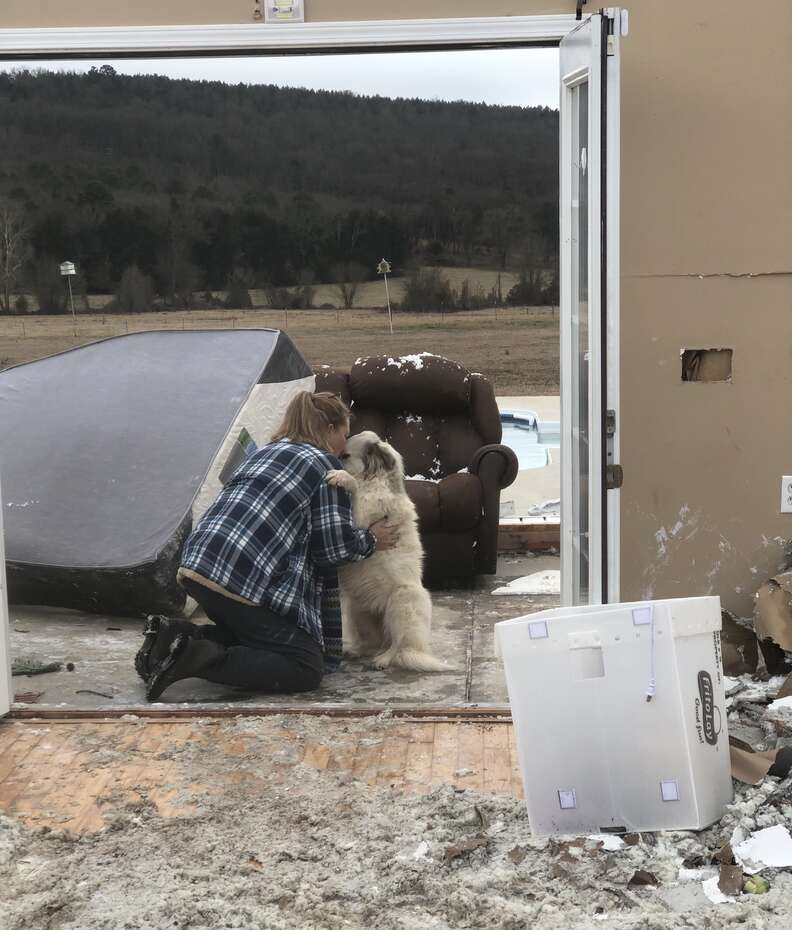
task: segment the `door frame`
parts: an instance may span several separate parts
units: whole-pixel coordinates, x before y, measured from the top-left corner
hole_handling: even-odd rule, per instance
[[[587,393],[589,404],[589,480],[598,479],[598,487],[589,489],[589,603],[614,603],[620,600],[620,492],[617,487],[606,491],[607,468],[620,462],[620,370],[619,339],[620,245],[619,241],[620,163],[620,41],[628,27],[626,11],[611,7],[592,15],[592,56],[586,64],[560,74],[561,93],[559,101],[560,128],[560,281],[562,306],[570,306],[576,295],[570,294],[570,257],[563,243],[572,241],[571,216],[563,205],[572,201],[568,168],[571,164],[572,118],[571,96],[573,88],[586,81],[589,87],[588,133],[587,148],[591,169],[588,174],[588,256],[589,332],[589,380]],[[562,468],[562,604],[569,606],[574,603],[575,524],[563,514],[574,506],[573,496],[579,492],[573,485],[571,468]],[[561,425],[566,441],[562,443],[562,456],[572,451],[571,431],[573,423],[573,368],[578,362],[561,312]],[[606,35],[607,19],[612,20],[612,32]]]
[[[601,420],[601,341],[599,336],[602,308],[600,298],[600,263],[593,258],[600,255],[600,167],[599,148],[601,112],[594,102],[599,99],[601,74],[587,63],[565,74],[560,70],[559,126],[560,134],[559,158],[560,242],[559,260],[560,302],[560,348],[562,459],[561,481],[562,537],[561,604],[570,607],[577,603],[574,596],[575,579],[579,557],[575,544],[577,522],[573,515],[580,492],[574,485],[572,458],[576,448],[573,439],[574,422],[573,409],[579,402],[573,391],[579,369],[576,348],[570,341],[572,330],[565,325],[565,308],[577,304],[578,294],[570,293],[573,228],[571,220],[572,190],[570,167],[573,163],[572,143],[574,134],[572,97],[574,90],[584,84],[588,86],[587,137],[585,142],[589,168],[585,175],[588,213],[587,229],[587,323],[589,350],[586,392],[588,403],[587,523],[588,527],[588,586],[590,603],[601,602],[602,542],[591,533],[592,528],[602,525],[600,495],[591,493],[591,482],[599,473],[602,443],[599,427]],[[595,50],[599,50],[599,35],[596,34]]]
[[[606,442],[604,465],[617,466],[621,463],[620,376],[621,363],[620,348],[620,214],[621,143],[620,139],[621,81],[621,39],[629,33],[629,12],[622,8],[608,8],[604,11],[614,22],[613,32],[609,39],[613,46],[613,55],[604,58],[606,89],[603,99],[606,153],[604,158],[610,162],[611,169],[607,176],[604,199],[606,216],[603,294],[604,324],[606,328],[604,340],[606,348],[604,393],[605,409],[614,411],[613,433]],[[620,528],[621,486],[604,492],[606,496],[603,517],[607,535],[607,603],[619,603],[621,596],[621,535]],[[607,433],[603,419],[603,437]]]
[[[304,23],[207,25],[30,28],[0,29],[0,60],[20,60],[71,59],[105,57],[171,57],[190,54],[205,56],[252,55],[263,53],[281,53],[388,50],[409,51],[424,48],[457,48],[531,44],[552,47],[576,26],[575,14],[557,15]]]
[[[516,46],[557,47],[561,39],[580,24],[574,14],[524,16],[308,23],[302,24],[261,24],[27,28],[0,28],[0,61],[107,58],[165,58],[191,55],[220,56],[357,51],[486,48]],[[607,191],[608,219],[608,342],[614,352],[608,372],[608,403],[618,401],[618,297],[619,293],[618,186],[610,184]],[[9,630],[8,614],[0,605],[0,716],[7,712],[13,693],[10,671]],[[617,546],[609,573],[609,600],[618,600],[618,533],[619,523],[618,494],[608,498],[608,533]],[[6,597],[5,568],[0,513],[0,600]],[[613,140],[618,160],[618,134],[612,141],[609,126],[609,146]],[[614,100],[618,108],[618,82]],[[612,97],[610,80],[607,95]],[[613,112],[610,99],[607,112]]]

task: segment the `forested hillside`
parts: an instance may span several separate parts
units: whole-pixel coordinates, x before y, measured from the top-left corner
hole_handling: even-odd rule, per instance
[[[169,79],[156,76],[121,76],[106,66],[84,74],[19,71],[0,73],[0,207],[13,216],[24,258],[16,288],[48,274],[65,258],[77,263],[88,292],[113,293],[125,269],[137,265],[167,301],[176,303],[198,289],[222,289],[235,282],[248,286],[285,285],[373,276],[377,259],[388,256],[397,274],[414,264],[476,265],[520,271],[553,266],[557,244],[557,112],[551,110],[362,97],[350,94]]]

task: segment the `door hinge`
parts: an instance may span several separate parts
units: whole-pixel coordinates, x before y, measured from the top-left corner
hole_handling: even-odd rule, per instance
[[[605,480],[606,490],[611,490],[620,489],[623,484],[623,469],[621,465],[615,464],[610,464],[606,466],[606,471]]]
[[[606,19],[607,26],[606,45],[606,56],[611,57],[615,56],[616,46],[616,34],[626,35],[625,21],[622,18],[622,11],[616,8],[607,8],[604,12]]]
[[[605,436],[607,457],[608,461],[606,465],[605,484],[607,490],[613,490],[621,488],[623,483],[623,470],[621,465],[612,462],[614,455],[614,438],[616,430],[616,413],[614,409],[607,409],[605,413]]]

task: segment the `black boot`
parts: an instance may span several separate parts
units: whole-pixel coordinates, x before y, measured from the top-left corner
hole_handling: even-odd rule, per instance
[[[222,660],[226,653],[225,647],[210,640],[192,638],[183,633],[179,633],[172,642],[168,654],[154,668],[152,673],[147,680],[146,697],[149,702],[155,702],[168,687],[177,681],[193,677],[203,677],[203,674]]]
[[[135,669],[140,678],[145,681],[151,674],[157,664],[167,656],[172,642],[179,633],[198,638],[202,637],[200,627],[186,620],[168,618],[161,615],[148,615],[143,628],[144,641],[134,660]]]

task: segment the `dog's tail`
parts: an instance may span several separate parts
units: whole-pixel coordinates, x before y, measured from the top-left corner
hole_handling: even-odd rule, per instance
[[[416,649],[401,649],[394,657],[392,664],[409,670],[430,672],[431,671],[449,671],[451,667],[438,658],[427,652],[420,651]]]

